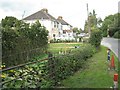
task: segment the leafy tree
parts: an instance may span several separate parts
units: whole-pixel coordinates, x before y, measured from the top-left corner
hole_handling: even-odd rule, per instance
[[[2,27],[7,27],[5,26],[10,27],[14,27],[16,22],[17,20],[18,22],[18,19],[14,17],[10,16],[6,16],[5,19],[2,19]]]
[[[96,17],[97,13],[96,15],[95,10],[93,10],[92,14],[90,11],[88,18],[85,22],[84,28],[84,32],[88,33],[89,32],[88,29],[88,24],[89,26],[91,31],[95,29],[91,29],[93,28],[98,28],[98,26],[101,26],[102,20],[103,19],[99,18]]]
[[[81,28],[79,29],[76,27],[73,28],[73,33],[80,34],[82,30]]]
[[[108,33],[108,29],[110,26],[110,24],[111,26],[114,19],[114,16],[112,15],[108,15],[110,16],[107,16],[104,20],[102,24],[102,27],[99,29],[101,29],[103,33],[103,37],[104,35],[106,37]]]
[[[104,35],[106,37],[108,35],[111,37],[113,37],[116,32],[120,30],[120,14],[118,13],[113,15],[108,15],[104,20],[100,29],[101,29],[103,33],[103,37]]]
[[[38,22],[40,21],[36,21],[31,27],[30,30],[31,34],[30,32],[30,39],[34,42],[32,43],[36,43],[37,47],[42,46],[47,44],[48,40],[47,35],[48,37],[48,32],[44,26],[40,26],[42,25]],[[41,40],[42,43],[40,43]]]

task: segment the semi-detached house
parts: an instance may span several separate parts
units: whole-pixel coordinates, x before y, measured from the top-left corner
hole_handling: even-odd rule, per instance
[[[39,21],[42,25],[46,27],[46,28],[49,32],[48,40],[49,38],[49,40],[56,39],[66,40],[70,40],[74,39],[73,35],[72,26],[62,19],[62,16],[59,16],[58,19],[54,18],[53,16],[49,14],[47,8],[46,10],[45,8],[41,10],[23,19],[24,22],[29,23],[31,24],[36,22],[38,19]]]

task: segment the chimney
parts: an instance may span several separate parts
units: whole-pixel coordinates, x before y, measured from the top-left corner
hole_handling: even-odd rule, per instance
[[[48,10],[45,8],[43,8],[42,11],[46,13],[48,13]]]
[[[59,15],[58,19],[62,19],[64,17],[60,16]]]

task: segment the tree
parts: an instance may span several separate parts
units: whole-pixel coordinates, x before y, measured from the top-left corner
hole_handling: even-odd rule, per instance
[[[76,33],[76,35],[80,34],[82,30],[81,28],[79,29],[76,27],[73,28],[73,33]]]
[[[116,32],[120,30],[120,14],[118,13],[113,15],[108,15],[104,20],[100,29],[101,29],[103,33],[103,37],[104,35],[106,37],[108,35],[111,37],[113,37]]]
[[[2,27],[7,27],[5,26],[10,27],[14,27],[16,22],[17,20],[18,22],[18,19],[14,17],[10,16],[6,16],[5,19],[2,19]]]
[[[97,14],[96,14],[94,9],[92,13],[90,12],[87,20],[85,21],[85,25],[84,25],[84,32],[88,33],[89,31],[88,31],[88,27],[90,27],[91,32],[94,30],[93,28],[98,28],[100,24],[101,25],[102,22],[102,19],[101,18],[98,18],[96,17]],[[89,26],[88,25],[89,25]]]

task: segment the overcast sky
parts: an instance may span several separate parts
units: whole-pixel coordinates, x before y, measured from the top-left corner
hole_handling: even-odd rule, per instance
[[[82,28],[83,30],[85,21],[87,18],[87,12],[86,3],[88,3],[90,13],[94,9],[95,9],[97,16],[97,17],[101,17],[103,19],[107,16],[111,14],[114,14],[118,12],[118,4],[119,0],[0,0],[0,20],[6,16],[13,16],[19,19],[22,19],[22,15],[24,14],[24,18],[25,17],[34,13],[42,9],[42,8],[46,8],[48,9],[48,13],[55,17],[56,19],[59,16],[63,16],[63,19],[73,26],[74,27]],[[25,15],[24,13],[25,10]]]

